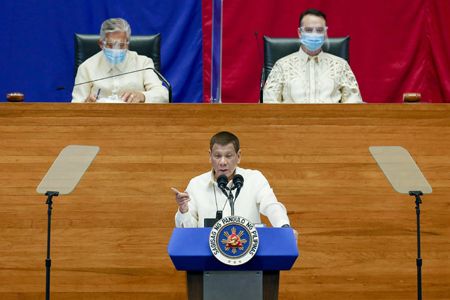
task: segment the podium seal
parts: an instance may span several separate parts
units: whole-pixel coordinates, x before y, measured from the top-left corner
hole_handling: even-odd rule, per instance
[[[232,265],[234,266],[241,265],[249,261],[257,252],[259,244],[259,238],[257,230],[253,223],[243,217],[235,216],[230,216],[223,218],[214,224],[210,233],[209,240],[209,246],[212,253],[218,260],[227,265]]]

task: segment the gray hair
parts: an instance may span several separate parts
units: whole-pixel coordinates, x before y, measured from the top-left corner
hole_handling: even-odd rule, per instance
[[[100,33],[100,39],[105,41],[106,33],[117,32],[126,32],[127,38],[129,41],[131,34],[131,29],[129,23],[125,20],[121,18],[111,18],[104,21],[101,26]]]

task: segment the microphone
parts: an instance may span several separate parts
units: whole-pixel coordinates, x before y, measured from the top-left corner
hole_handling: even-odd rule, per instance
[[[230,205],[231,213],[232,216],[234,216],[234,204],[233,195],[230,189],[227,187],[228,181],[228,179],[226,175],[221,175],[217,178],[217,182],[219,187],[225,195]],[[227,191],[227,190],[230,190],[229,194]]]
[[[227,192],[227,189],[228,179],[226,175],[220,175],[217,179],[217,183],[219,188],[225,195],[228,199],[229,196]]]
[[[169,103],[173,102],[172,101],[172,87],[171,85],[165,77],[158,71],[155,68],[149,67],[148,68],[140,69],[122,73],[105,77],[88,81],[75,84],[73,85],[76,86],[82,85],[94,82],[112,78],[121,76],[138,72],[149,70],[153,70],[154,72],[161,81],[166,85],[168,89],[169,99]]]
[[[236,189],[235,198],[234,196],[234,200],[235,202],[237,198],[244,183],[244,179],[242,175],[236,174],[233,178],[233,185],[234,185],[233,189]]]

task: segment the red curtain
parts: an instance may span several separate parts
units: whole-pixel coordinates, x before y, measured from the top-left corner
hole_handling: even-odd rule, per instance
[[[450,102],[450,1],[446,0],[428,0],[429,4],[427,13],[428,29],[427,36],[430,47],[429,58],[431,66],[428,79],[429,83],[428,87],[433,93],[429,98],[435,102]]]
[[[342,0],[223,0],[223,39],[222,102],[227,103],[245,102],[256,103],[259,98],[259,83],[263,58],[262,36],[283,37],[297,37],[298,16],[303,10],[313,7],[324,11],[327,16],[330,37],[334,37],[350,35],[350,64],[357,78],[363,98],[366,102],[401,102],[403,93],[408,92],[420,92],[424,102],[450,102],[450,60],[448,52],[450,48],[450,0],[402,0],[380,1]],[[209,99],[211,48],[211,0],[203,0],[204,18],[204,90],[205,100]]]
[[[203,92],[204,102],[210,102],[211,94],[211,60],[212,56],[211,52],[212,42],[212,0],[202,0],[202,11],[203,19],[202,23],[203,43]]]

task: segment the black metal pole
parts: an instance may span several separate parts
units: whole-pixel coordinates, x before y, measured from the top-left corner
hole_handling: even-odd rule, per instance
[[[234,199],[231,189],[229,192],[228,199],[230,206],[231,212],[231,216],[234,216]]]
[[[48,191],[45,195],[47,196],[47,199],[46,204],[48,205],[48,209],[47,213],[48,217],[47,236],[47,256],[45,261],[46,271],[46,300],[50,300],[50,272],[51,264],[50,251],[51,229],[51,223],[52,205],[53,203],[52,198],[59,195],[59,193],[57,192]]]
[[[422,202],[420,196],[424,194],[420,191],[410,191],[409,194],[410,195],[415,197],[415,202],[416,206],[415,207],[416,211],[417,235],[417,257],[416,261],[417,271],[417,286],[418,300],[422,300],[422,274],[421,269],[422,265],[421,250],[420,227],[420,205]]]

